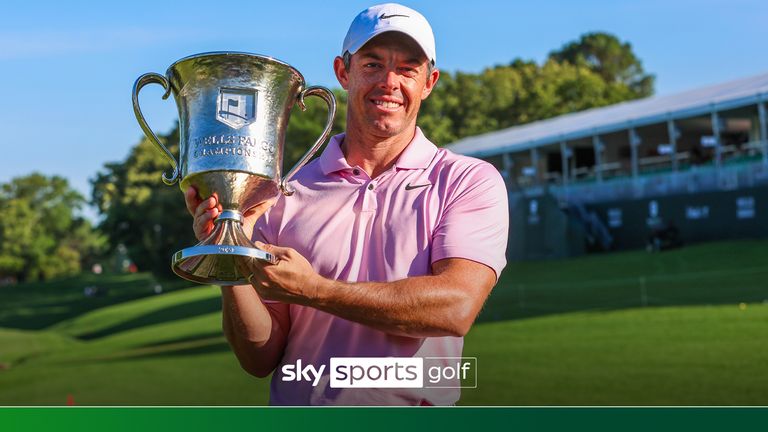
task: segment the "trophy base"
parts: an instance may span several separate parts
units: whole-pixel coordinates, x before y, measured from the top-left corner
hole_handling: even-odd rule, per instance
[[[239,285],[248,284],[247,278],[250,274],[243,274],[238,267],[236,261],[243,257],[275,263],[275,259],[273,255],[256,247],[244,233],[242,227],[242,217],[239,211],[224,211],[217,219],[215,227],[211,235],[196,245],[176,252],[172,258],[172,270],[179,276],[187,280],[203,284],[224,285]]]

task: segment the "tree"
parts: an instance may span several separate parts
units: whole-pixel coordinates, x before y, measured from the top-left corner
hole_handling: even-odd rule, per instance
[[[634,96],[624,85],[608,83],[598,74],[585,66],[550,60],[542,65],[515,59],[511,64],[488,68],[477,74],[458,72],[454,74],[443,72],[436,88],[424,103],[419,119],[419,125],[432,140],[440,144],[447,144],[461,138],[527,123],[585,109],[603,106],[630,99]]]
[[[325,102],[315,97],[305,98],[306,111],[301,111],[298,106],[294,106],[288,126],[286,134],[284,153],[283,172],[286,173],[302,157],[323,131],[327,118],[327,108]],[[346,123],[346,109],[347,93],[341,89],[334,89],[333,92],[337,102],[337,108],[333,123],[331,134],[337,134],[344,131]]]
[[[565,44],[561,49],[553,51],[549,54],[549,59],[576,65],[584,65],[597,73],[609,84],[620,84],[625,86],[632,92],[632,98],[652,96],[655,77],[645,73],[641,62],[636,56],[632,50],[631,44],[627,42],[622,43],[616,36],[602,32],[594,32],[582,35],[579,40]]]
[[[76,214],[85,202],[84,198],[70,187],[65,179],[57,176],[47,177],[36,173],[27,176],[15,178],[8,183],[0,185],[0,205],[4,210],[4,217],[0,219],[0,276],[11,277],[21,280],[29,280],[48,279],[76,274],[99,253],[103,245],[103,240],[92,229],[88,221]]]
[[[593,33],[565,45],[562,50],[551,53],[549,59],[541,65],[535,62],[516,59],[506,65],[499,65],[485,69],[479,73],[451,72],[443,71],[435,89],[423,105],[418,122],[427,135],[438,144],[447,144],[462,138],[586,109],[608,105],[649,95],[653,92],[653,75],[646,75],[628,43],[621,44],[614,36],[603,33]]]
[[[187,212],[179,185],[167,186],[161,181],[162,173],[169,170],[169,165],[147,138],[143,138],[130,152],[125,161],[105,164],[92,181],[92,201],[104,217],[99,226],[109,240],[110,250],[114,251],[122,244],[130,257],[140,270],[149,270],[158,275],[171,275],[170,258],[175,251],[197,243],[191,227],[192,218]],[[178,155],[178,129],[174,128],[170,133],[158,137],[172,153]]]

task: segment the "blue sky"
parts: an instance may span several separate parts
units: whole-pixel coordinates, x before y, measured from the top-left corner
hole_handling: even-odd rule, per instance
[[[142,134],[133,114],[129,96],[134,81],[140,74],[152,71],[162,73],[175,60],[194,53],[225,50],[247,51],[274,56],[298,68],[310,83],[337,87],[331,68],[351,19],[372,1],[273,1],[240,2],[186,1],[77,2],[5,2],[0,10],[0,182],[36,171],[65,176],[83,195],[90,196],[89,180],[106,162],[122,160]],[[431,22],[436,35],[438,66],[443,70],[476,72],[494,64],[505,64],[517,57],[542,61],[550,51],[588,31],[607,31],[630,43],[648,71],[657,75],[657,94],[667,94],[732,79],[768,72],[765,43],[768,39],[768,0],[518,1],[441,1],[401,1],[421,11]],[[160,133],[169,130],[177,119],[173,101],[162,101],[159,86],[148,86],[142,93],[142,106],[150,124]]]

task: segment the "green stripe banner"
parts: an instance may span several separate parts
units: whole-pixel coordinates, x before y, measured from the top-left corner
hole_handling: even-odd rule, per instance
[[[154,430],[171,431],[248,430],[259,431],[277,429],[282,431],[359,430],[366,432],[422,429],[427,430],[509,430],[520,431],[537,430],[641,431],[684,430],[763,430],[768,422],[768,408],[564,408],[560,407],[524,408],[458,408],[310,408],[192,407],[186,408],[150,407],[71,407],[51,408],[32,407],[28,408],[0,408],[0,432],[65,431],[147,431]]]

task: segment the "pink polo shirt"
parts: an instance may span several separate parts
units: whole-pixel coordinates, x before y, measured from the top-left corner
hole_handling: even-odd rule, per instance
[[[508,232],[508,209],[506,188],[497,170],[487,162],[453,153],[435,146],[417,129],[414,139],[399,157],[392,168],[372,179],[361,169],[348,164],[341,150],[344,134],[333,137],[322,154],[299,171],[289,184],[296,190],[294,195],[281,198],[257,223],[253,238],[272,244],[293,248],[306,257],[318,273],[327,278],[350,282],[377,281],[384,282],[431,274],[431,264],[444,258],[464,258],[487,265],[499,275],[506,263],[505,256]],[[460,396],[459,388],[345,389],[330,387],[330,357],[462,357],[463,337],[406,337],[393,335],[308,307],[291,304],[289,308],[291,326],[284,355],[272,378],[270,403],[274,405],[417,405],[426,402],[437,405],[454,404]],[[282,365],[296,364],[298,359],[304,365],[327,366],[317,385],[307,381],[283,381]]]

